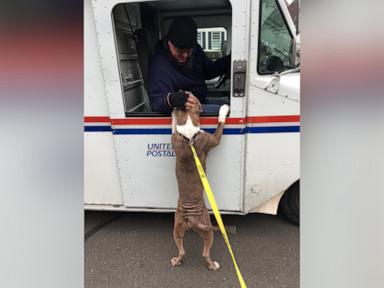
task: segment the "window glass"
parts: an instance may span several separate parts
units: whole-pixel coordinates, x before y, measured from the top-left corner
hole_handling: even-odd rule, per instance
[[[202,47],[205,52],[207,56],[214,60],[226,55],[226,51],[225,47],[227,40],[227,30],[223,27],[213,27],[209,28],[198,28],[197,40],[198,44]]]
[[[221,32],[212,32],[212,49],[220,50],[222,41],[221,38]]]
[[[201,46],[203,46],[202,39],[202,32],[198,32],[197,35],[197,43]]]
[[[293,40],[279,8],[275,0],[261,0],[261,6],[260,29],[259,48],[258,71],[261,74],[270,74],[275,72],[279,72],[290,69],[294,66],[292,62],[291,52]]]

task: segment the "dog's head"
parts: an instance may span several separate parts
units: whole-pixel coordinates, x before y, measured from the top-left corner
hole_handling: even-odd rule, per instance
[[[183,109],[179,109],[175,108],[174,112],[176,116],[176,124],[179,125],[185,125],[187,121],[189,116],[194,126],[200,126],[199,124],[199,120],[200,114],[202,111],[202,107],[200,103],[201,102],[198,102],[190,108]]]
[[[200,114],[202,111],[202,107],[200,103],[201,102],[198,102],[190,108],[186,108],[185,110],[177,109],[174,111],[176,119],[176,128],[177,132],[183,135],[188,139],[192,139],[194,135],[198,133],[200,130],[200,124],[199,122]]]

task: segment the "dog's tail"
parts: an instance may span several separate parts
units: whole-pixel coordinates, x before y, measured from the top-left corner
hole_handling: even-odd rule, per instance
[[[188,221],[193,229],[194,228],[195,228],[202,231],[212,231],[213,229],[214,228],[210,225],[204,224],[199,221],[193,216],[187,216]]]

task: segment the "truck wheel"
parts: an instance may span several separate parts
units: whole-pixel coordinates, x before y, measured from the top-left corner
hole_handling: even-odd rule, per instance
[[[281,212],[289,221],[295,225],[299,225],[300,213],[300,181],[298,180],[293,184],[289,187],[282,197],[279,204],[279,212]]]

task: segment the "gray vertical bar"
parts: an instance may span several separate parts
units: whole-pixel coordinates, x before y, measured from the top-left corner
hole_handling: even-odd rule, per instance
[[[208,32],[208,49],[212,49],[211,43],[212,41],[211,36],[212,38],[212,32]]]
[[[206,32],[202,32],[202,45],[204,50],[206,50]]]

